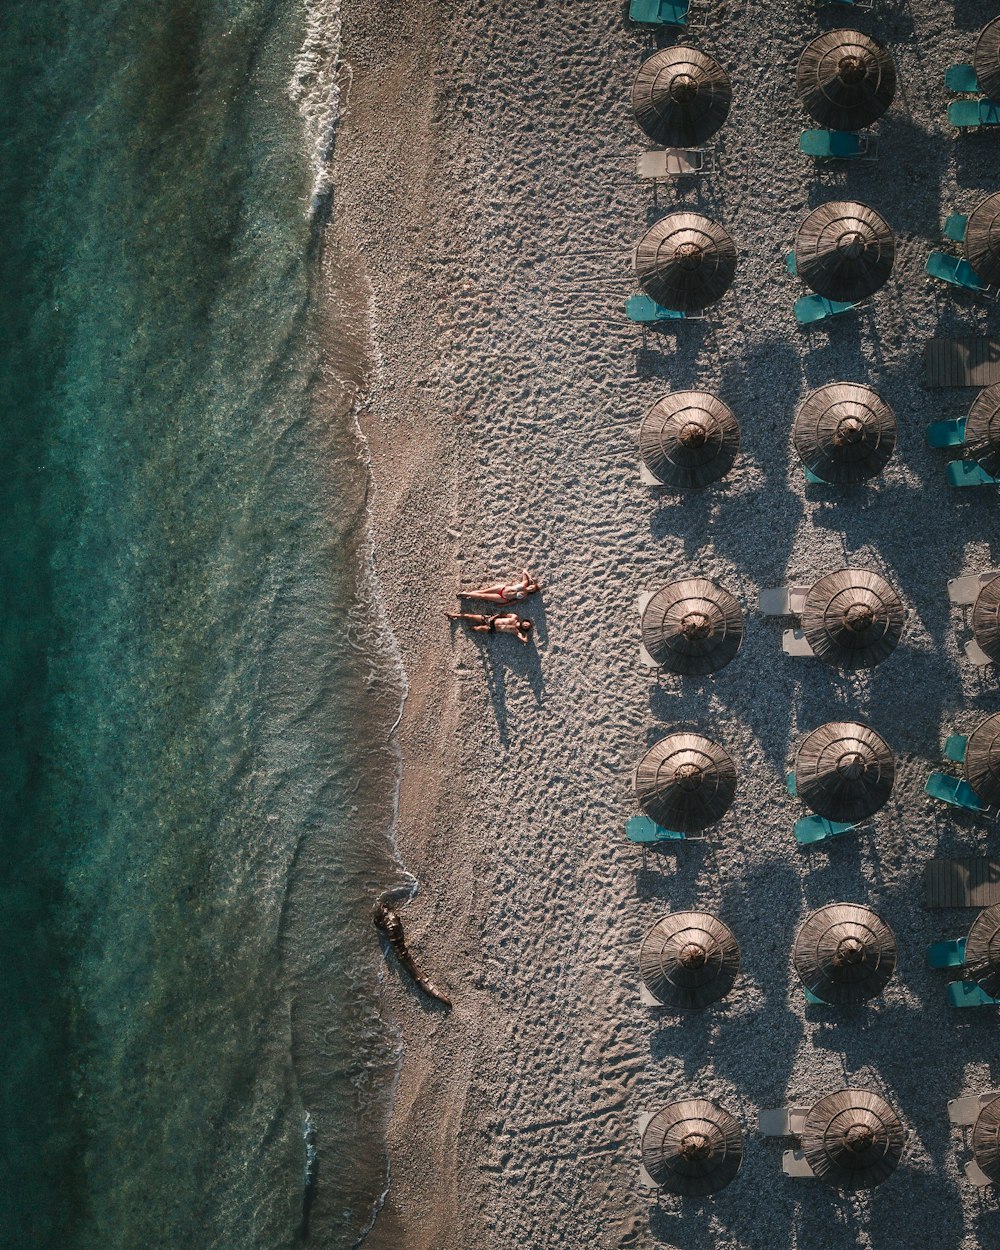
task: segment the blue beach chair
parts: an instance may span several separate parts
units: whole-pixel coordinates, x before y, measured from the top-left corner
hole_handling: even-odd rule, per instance
[[[966,63],[951,65],[945,72],[944,80],[946,89],[957,94],[978,94],[979,87],[974,66]]]
[[[632,817],[626,824],[626,834],[630,841],[640,844],[654,844],[666,841],[686,840],[684,833],[663,829],[646,815]]]
[[[796,821],[794,827],[794,835],[799,845],[811,845],[840,836],[858,827],[855,823],[833,822],[816,815],[809,815]]]
[[[849,302],[832,301],[816,294],[801,296],[793,305],[793,311],[796,321],[803,326],[811,325],[821,321],[856,309],[857,305]]]
[[[990,287],[982,281],[964,258],[958,258],[945,253],[934,251],[929,256],[925,267],[928,275],[961,289],[976,293],[986,293]]]
[[[816,159],[859,159],[869,155],[869,144],[867,138],[853,132],[814,129],[801,132],[799,139],[799,147],[801,152]]]
[[[990,99],[982,98],[978,101],[979,113],[979,125],[988,127],[995,126],[1000,126],[1000,104]]]
[[[689,0],[630,0],[629,16],[632,21],[640,24],[682,26],[686,24]]]
[[[631,297],[626,301],[625,310],[628,319],[638,324],[653,324],[664,321],[687,319],[684,312],[665,308],[659,305],[650,297],[646,295],[636,295]]]
[[[955,243],[964,243],[968,218],[966,214],[950,214],[944,224],[944,236]]]
[[[934,772],[929,776],[925,786],[925,791],[928,795],[954,807],[973,812],[985,812],[989,810],[989,805],[984,803],[965,780],[946,774]]]
[[[941,941],[929,945],[927,949],[927,963],[930,968],[939,969],[961,967],[965,961],[965,954],[966,938]]]
[[[806,1003],[813,1005],[830,1005],[824,1000],[823,1000],[808,989],[803,986],[803,993]]]
[[[946,739],[944,750],[945,758],[953,762],[960,763],[965,762],[968,739],[968,735],[953,734]]]
[[[943,420],[931,423],[926,428],[926,434],[928,445],[934,448],[945,448],[965,445],[965,428],[966,418],[962,417],[954,420]]]
[[[785,255],[785,266],[786,272],[793,277],[798,277],[797,264],[793,250]]]
[[[959,100],[949,103],[947,110],[947,119],[949,123],[959,129],[968,129],[977,128],[980,124],[979,100]]]
[[[951,1006],[960,1008],[999,1005],[998,1000],[991,997],[976,983],[971,981],[959,981],[950,983],[947,987],[948,1000]]]
[[[950,485],[954,487],[962,487],[996,485],[1000,484],[1000,480],[990,475],[977,461],[971,460],[951,461],[947,467],[947,476]]]

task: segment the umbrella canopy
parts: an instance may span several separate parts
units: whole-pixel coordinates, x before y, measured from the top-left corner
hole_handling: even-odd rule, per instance
[[[987,96],[994,100],[1000,100],[1000,18],[995,18],[981,30],[976,46],[973,61],[976,77],[980,90]]]
[[[809,914],[800,928],[794,944],[793,957],[796,972],[805,988],[828,1004],[854,1005],[879,995],[891,979],[896,963],[896,943],[891,928],[868,906],[842,903],[825,906]]]
[[[967,979],[975,981],[990,997],[1000,997],[1000,903],[984,908],[970,927],[965,949],[964,975]]]
[[[970,408],[965,427],[965,442],[967,455],[978,462],[988,474],[1000,478],[1000,383],[982,389]]]
[[[1000,284],[1000,192],[987,196],[975,206],[967,221],[964,247],[967,260],[979,277],[989,284]]]
[[[639,955],[640,973],[649,992],[664,1006],[682,1009],[701,1009],[723,998],[732,988],[739,970],[740,952],[734,936],[727,926],[711,915],[701,912],[682,912],[668,915],[657,921],[643,939]]]
[[[884,467],[893,453],[896,441],[896,423],[892,408],[869,386],[852,383],[832,383],[814,390],[805,399],[797,412],[793,428],[794,446],[805,468],[829,484],[853,484],[875,477]]]
[[[703,675],[721,669],[734,658],[741,644],[743,632],[743,617],[741,608],[734,596],[708,579],[696,577],[676,581],[657,591],[647,604],[642,614],[640,625],[643,644],[656,664],[678,674]]]
[[[688,147],[703,143],[718,131],[728,116],[732,98],[731,83],[724,69],[714,58],[696,48],[677,45],[660,49],[640,65],[632,89],[632,106],[638,126],[655,142],[671,147]]]
[[[730,408],[713,395],[702,391],[682,391],[663,396],[645,414],[639,430],[640,454],[649,471],[664,485],[685,489],[701,488],[723,477],[733,466],[739,447],[739,426]]]
[[[807,640],[817,657],[845,669],[859,669],[873,667],[889,656],[902,636],[905,614],[902,602],[890,584],[877,573],[861,569],[842,569],[821,577],[808,591],[802,613],[802,626]]]
[[[1000,575],[994,577],[982,587],[973,607],[972,626],[975,640],[986,655],[995,662],[1000,662]]]
[[[661,827],[686,833],[699,831],[718,821],[730,807],[736,788],[736,772],[731,758],[723,747],[704,736],[692,733],[673,733],[654,745],[638,764],[635,777],[635,791],[640,808]]]
[[[854,30],[841,29],[824,33],[811,41],[802,53],[797,66],[796,83],[798,94],[806,110],[821,125],[835,130],[856,131],[876,121],[890,106],[896,90],[896,73],[893,60],[887,49],[871,37]]]
[[[978,724],[969,738],[966,750],[965,769],[967,781],[979,797],[990,806],[1000,805],[1000,713],[988,717]]]
[[[801,1137],[802,1147],[810,1166],[817,1177],[845,1189],[873,1188],[889,1177],[901,1158],[905,1139],[905,1131],[893,1108],[879,1095],[864,1090],[846,1089],[824,1096],[809,1110]]]
[[[738,1122],[730,1113],[709,1100],[698,1098],[675,1102],[656,1113],[648,1123],[640,1139],[643,1166],[657,1185],[684,1196],[704,1196],[721,1190],[735,1178],[741,1166],[743,1153],[743,1136]]]
[[[731,238],[724,228],[705,216],[691,212],[675,212],[655,223],[638,244],[635,256],[636,279],[643,290],[661,306],[684,312],[698,311],[719,300],[731,284],[736,268],[736,249]]]
[[[796,755],[794,773],[798,795],[812,810],[825,819],[838,822],[858,822],[874,814],[889,800],[894,780],[894,758],[891,750],[883,738],[869,727],[856,722],[831,722],[821,726],[803,738]]]
[[[889,279],[894,259],[894,238],[891,230],[880,214],[864,204],[847,201],[834,201],[814,209],[801,224],[796,237],[794,250],[797,272],[806,284],[823,297],[834,301],[857,302],[876,292]]]
[[[1000,1184],[1000,1096],[997,1096],[982,1107],[973,1127],[972,1138],[972,1148],[975,1161],[992,1182]]]

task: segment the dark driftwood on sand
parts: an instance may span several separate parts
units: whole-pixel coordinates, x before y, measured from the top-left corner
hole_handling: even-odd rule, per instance
[[[385,936],[392,948],[400,964],[424,993],[448,1007],[452,1006],[450,998],[434,983],[425,977],[406,946],[401,918],[380,898],[373,906],[373,924]]]

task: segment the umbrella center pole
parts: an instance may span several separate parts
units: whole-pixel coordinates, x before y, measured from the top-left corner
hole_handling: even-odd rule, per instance
[[[698,86],[696,81],[691,75],[684,73],[679,73],[672,79],[669,89],[669,94],[672,101],[678,104],[686,104],[691,102],[696,96],[698,92]]]
[[[863,440],[865,432],[865,423],[857,417],[847,417],[838,424],[834,441],[837,446],[850,445],[856,445]]]
[[[838,238],[836,246],[838,252],[845,260],[857,261],[862,257],[865,251],[865,239],[859,231],[846,231]]]
[[[837,763],[837,772],[844,779],[850,782],[856,782],[862,779],[866,771],[866,765],[863,756],[856,752],[846,752]]]
[[[692,1132],[684,1137],[681,1144],[680,1154],[687,1160],[693,1160],[706,1159],[711,1153],[711,1143],[709,1139],[704,1133]]]
[[[863,59],[855,55],[845,55],[838,61],[838,76],[843,83],[851,85],[856,85],[866,78],[866,69]]]
[[[856,603],[849,606],[844,614],[844,622],[848,630],[854,633],[861,633],[871,628],[875,622],[875,614],[870,605],[863,603]]]
[[[853,966],[861,963],[864,957],[864,945],[858,938],[849,937],[842,940],[838,945],[834,958],[834,963],[838,966]]]
[[[692,791],[699,788],[703,779],[702,769],[696,764],[688,762],[678,766],[675,772],[675,779],[678,787],[686,791]]]
[[[700,245],[692,241],[688,241],[679,244],[676,249],[675,256],[677,264],[685,270],[696,270],[703,262],[703,250]]]
[[[709,436],[705,426],[695,421],[689,421],[683,427],[678,437],[678,441],[684,446],[690,448],[699,448],[705,445]]]
[[[695,942],[690,942],[683,947],[679,956],[679,961],[683,967],[690,969],[698,969],[704,967],[708,960],[708,953],[705,947]]]
[[[871,1127],[863,1124],[852,1124],[845,1133],[845,1144],[850,1151],[857,1154],[866,1153],[875,1143],[875,1134]]]
[[[711,632],[711,622],[708,616],[703,612],[694,611],[687,614],[683,617],[681,624],[681,631],[684,637],[689,640],[705,639]]]

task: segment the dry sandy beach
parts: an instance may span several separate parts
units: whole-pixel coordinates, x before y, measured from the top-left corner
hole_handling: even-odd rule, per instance
[[[450,1016],[436,1010],[385,966],[385,1012],[400,1028],[406,1050],[389,1133],[391,1192],[367,1244],[380,1250],[499,1250],[544,1246],[767,1250],[821,1246],[973,1250],[1000,1237],[997,1198],[963,1178],[967,1149],[947,1121],[946,1100],[995,1081],[996,1016],[947,1008],[943,975],[925,968],[926,943],[965,932],[974,913],[924,911],[920,872],[931,855],[987,850],[991,826],[936,805],[922,790],[945,736],[998,709],[995,669],[973,669],[961,653],[968,629],[947,600],[946,579],[996,564],[996,494],[947,488],[943,454],[925,447],[924,424],[966,412],[975,392],[923,390],[920,350],[934,332],[981,331],[995,313],[931,284],[922,269],[946,216],[998,188],[996,138],[957,138],[945,122],[944,68],[970,58],[977,29],[994,14],[989,4],[879,3],[868,13],[802,4],[692,4],[707,25],[682,37],[714,55],[733,77],[734,107],[718,141],[718,172],[654,198],[632,171],[645,142],[630,116],[629,87],[653,37],[625,23],[623,3],[344,0],[344,120],[337,143],[335,255],[369,289],[372,362],[361,425],[371,447],[375,567],[407,672],[398,850],[421,892],[403,914],[412,948],[456,1001]],[[874,165],[821,170],[795,150],[806,119],[794,95],[794,65],[804,44],[820,30],[853,24],[889,45],[901,80]],[[780,653],[780,625],[756,613],[757,590],[853,563],[884,572],[909,611],[904,644],[878,669],[854,676]],[[757,1110],[813,1098],[849,1083],[883,1092],[909,1130],[904,1164],[879,1190],[855,1197],[781,1175],[781,1144],[756,1135]],[[791,835],[802,806],[785,794],[781,779],[800,734],[834,717],[868,720],[897,751],[897,785],[874,830],[803,853]],[[834,198],[859,198],[884,214],[898,235],[894,277],[861,313],[804,334],[791,318],[798,287],[781,260],[808,208]],[[736,283],[705,321],[644,335],[624,320],[631,245],[673,203],[695,205],[727,226],[740,251]],[[648,855],[624,839],[633,766],[647,746],[676,725],[700,728],[726,745],[740,773],[736,803],[708,841]],[[790,968],[791,940],[806,910],[840,900],[872,904],[896,931],[899,969],[882,1000],[862,1010],[807,1008]],[[637,1115],[688,1093],[718,1098],[746,1128],[744,1168],[713,1200],[648,1199],[638,1187]],[[808,389],[839,379],[871,382],[896,411],[898,452],[875,484],[840,490],[806,485],[789,443],[793,411]],[[747,614],[742,653],[714,678],[651,680],[638,669],[637,593],[700,572],[737,593]],[[685,497],[639,486],[635,430],[645,409],[666,390],[691,387],[717,392],[741,421],[742,454],[725,484]],[[637,944],[658,915],[697,906],[717,913],[743,945],[740,981],[725,1003],[691,1017],[649,1011],[638,1003]],[[530,607],[536,644],[468,637],[442,619],[458,587],[529,564],[547,586]]]

